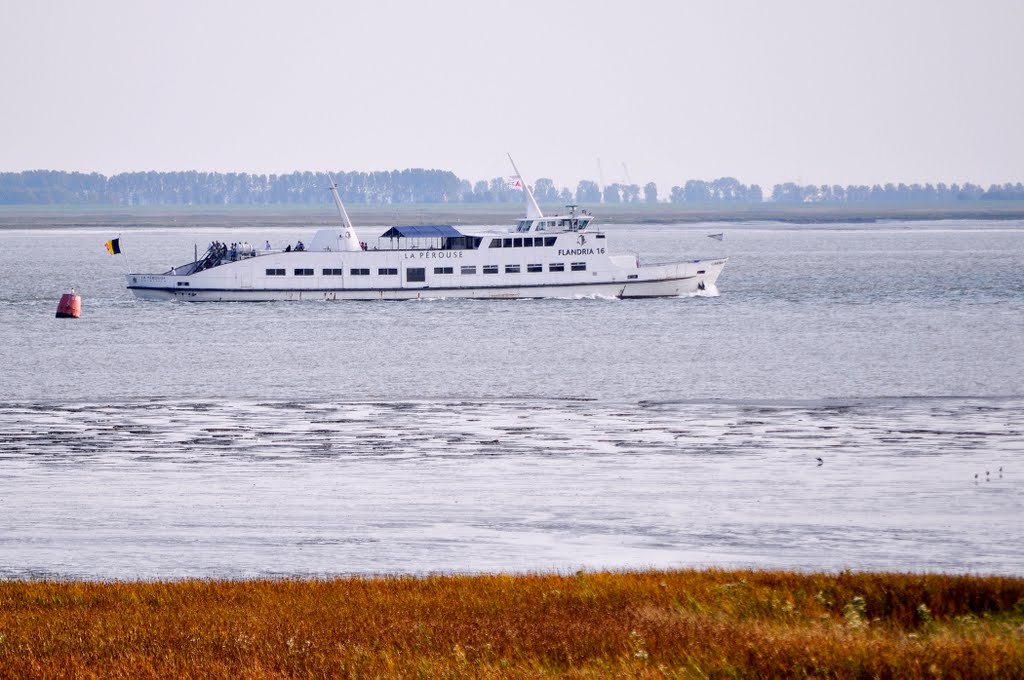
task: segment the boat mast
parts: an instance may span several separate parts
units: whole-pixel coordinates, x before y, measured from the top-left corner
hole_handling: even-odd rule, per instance
[[[330,185],[329,187],[346,229],[344,235],[339,237],[341,244],[343,250],[352,251],[360,251],[362,248],[357,235],[338,192],[337,185],[332,176],[328,174]]]
[[[522,183],[526,201],[527,213],[526,217],[529,219],[535,219],[544,218],[543,214],[536,201],[533,194],[526,181],[519,172],[510,154],[507,155],[515,173],[515,175]]]

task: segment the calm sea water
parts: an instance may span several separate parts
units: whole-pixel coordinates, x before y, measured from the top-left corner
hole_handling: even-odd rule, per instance
[[[106,578],[223,577],[710,565],[1024,574],[1024,284],[1024,222],[916,222],[857,226],[718,225],[607,227],[613,251],[637,251],[646,262],[727,254],[718,296],[662,300],[425,301],[404,303],[148,303],[135,301],[123,286],[124,260],[102,250],[114,228],[0,232],[0,575]],[[193,244],[220,241],[294,242],[309,232],[239,228],[223,231],[118,229],[132,269],[158,272],[191,259]],[[84,297],[81,320],[54,319],[59,294],[73,284]],[[705,236],[725,231],[721,244]]]

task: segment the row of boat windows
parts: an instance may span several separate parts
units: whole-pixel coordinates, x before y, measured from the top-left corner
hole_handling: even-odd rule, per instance
[[[344,276],[344,269],[338,268],[325,268],[321,271],[323,276]],[[398,268],[378,268],[377,272],[378,276],[398,276]],[[352,268],[348,271],[350,276],[369,276],[371,270],[367,268]],[[460,275],[472,275],[477,273],[477,265],[463,265],[460,269]],[[454,267],[435,267],[432,272],[437,275],[447,275],[454,274]],[[505,264],[504,269],[505,274],[521,273],[521,264]],[[295,276],[313,276],[315,270],[311,268],[297,268],[293,270]],[[280,268],[269,268],[265,270],[267,276],[286,276],[286,269]],[[544,269],[543,264],[526,264],[527,273],[543,273]],[[482,265],[482,274],[498,274],[500,270],[498,265]],[[549,263],[548,272],[565,272],[565,263]],[[586,271],[587,267],[586,262],[574,262],[570,264],[570,271]]]
[[[521,265],[517,264],[506,264],[504,267],[504,273],[509,274],[522,272]],[[526,264],[526,271],[529,273],[541,273],[545,270],[542,264]],[[484,265],[482,268],[482,274],[499,274],[499,265]],[[548,272],[565,272],[565,263],[552,263],[548,265]],[[586,271],[586,262],[575,262],[570,264],[570,271]],[[477,267],[473,265],[461,266],[460,274],[477,274]],[[434,274],[453,274],[453,267],[439,267],[434,269]]]
[[[492,239],[489,245],[490,248],[534,247],[551,246],[555,244],[557,237],[514,237],[512,238],[498,238]]]
[[[571,218],[564,218],[557,220],[544,220],[536,222],[536,231],[544,231],[550,228],[553,229],[557,226],[563,229],[575,230],[584,230],[589,223],[590,219],[579,220]],[[522,220],[518,223],[516,231],[521,232],[529,232],[534,222],[531,220]]]

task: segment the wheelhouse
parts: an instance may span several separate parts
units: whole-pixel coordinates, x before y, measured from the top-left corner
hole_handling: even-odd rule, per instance
[[[587,211],[577,211],[578,205],[567,205],[569,212],[568,216],[557,215],[538,218],[530,218],[522,219],[517,222],[515,231],[519,233],[547,231],[552,232],[576,232],[586,230],[593,218]]]

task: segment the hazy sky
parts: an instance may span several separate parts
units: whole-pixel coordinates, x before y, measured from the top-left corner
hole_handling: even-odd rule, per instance
[[[527,178],[552,177],[560,187],[596,177],[600,156],[606,182],[623,181],[623,161],[635,182],[656,181],[662,193],[690,178],[735,177],[746,183],[839,183],[1024,181],[1024,1],[756,1],[500,2],[434,0],[427,2],[102,1],[0,0],[0,170],[59,169],[103,172],[186,169],[280,173],[295,170],[372,170],[436,166],[472,180],[510,174],[503,154],[510,150]]]

